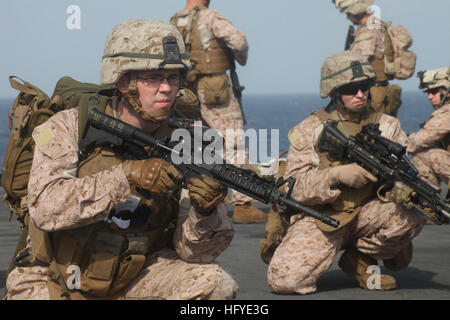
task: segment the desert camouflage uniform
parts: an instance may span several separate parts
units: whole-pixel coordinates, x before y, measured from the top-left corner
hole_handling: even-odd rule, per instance
[[[377,51],[384,53],[385,47],[385,36],[380,28],[370,27],[366,25],[362,25],[356,30],[355,35],[355,39],[351,46],[351,50],[356,51],[361,53],[369,58],[375,55]]]
[[[47,137],[52,140],[41,148],[36,147],[29,185],[29,200],[30,216],[35,225],[42,230],[49,232],[80,227],[105,220],[114,206],[127,200],[131,194],[130,186],[121,165],[115,166],[108,170],[81,178],[76,178],[78,162],[78,114],[77,109],[59,112],[43,125],[35,129],[33,137]],[[223,202],[209,217],[201,216],[189,205],[189,198],[182,197],[176,230],[173,241],[175,250],[163,249],[147,257],[144,267],[138,275],[123,291],[124,299],[228,299],[235,296],[238,286],[231,276],[213,261],[231,242],[234,232]],[[50,299],[47,284],[47,268],[41,266],[16,268],[10,274],[7,280],[8,299]]]
[[[381,21],[374,19],[372,23],[359,26],[355,33],[355,39],[350,48],[353,51],[359,52],[367,57],[375,71],[377,76],[376,85],[370,89],[372,100],[372,106],[378,110],[392,116],[397,117],[398,111],[401,105],[401,88],[396,85],[389,85],[389,81],[393,77],[385,73],[385,55],[390,53],[392,50],[391,46],[387,49],[386,36],[384,29],[388,26]]]
[[[226,159],[230,162],[236,164],[239,160],[238,155],[238,146],[246,144],[242,135],[235,140],[226,136],[226,130],[243,130],[244,126],[243,119],[238,101],[234,95],[232,88],[229,83],[228,89],[230,98],[227,104],[219,105],[208,105],[205,101],[205,91],[200,89],[197,92],[200,105],[201,116],[208,126],[218,130],[225,137],[226,148],[231,149],[226,151]],[[231,51],[236,61],[241,65],[245,65],[247,62],[249,45],[243,32],[235,27],[226,17],[216,10],[206,8],[199,11],[198,22],[202,43],[207,47],[208,42],[214,39],[220,39]],[[232,201],[236,204],[242,204],[251,201],[251,198],[243,194],[233,191],[232,194]],[[184,10],[174,15],[178,20],[180,26],[187,21],[190,11]],[[245,159],[247,159],[247,151],[245,151]],[[233,145],[233,149],[229,148]]]
[[[291,216],[290,226],[283,240],[275,252],[271,261],[268,272],[268,282],[274,291],[280,293],[293,293],[306,294],[316,292],[316,280],[329,269],[339,251],[352,246],[359,251],[376,259],[388,259],[393,257],[411,241],[421,230],[426,220],[418,213],[404,208],[392,202],[383,202],[375,198],[365,204],[355,219],[343,227],[333,232],[323,232],[317,225],[314,219],[300,215]],[[286,176],[294,176],[297,181],[291,197],[309,206],[331,203],[337,199],[341,193],[339,189],[330,187],[329,182],[329,169],[319,170],[319,157],[313,149],[324,127],[317,115],[312,115],[290,131],[291,143],[287,160]],[[383,135],[405,145],[407,140],[406,134],[402,130],[398,121],[394,118],[383,114],[380,119],[380,129]]]
[[[450,104],[447,104],[435,111],[425,124],[421,130],[409,136],[408,152],[412,154],[414,164],[419,171],[419,176],[436,188],[440,189],[440,182],[449,183],[450,177],[450,151],[443,149],[440,145],[440,140],[444,138],[450,134]]]

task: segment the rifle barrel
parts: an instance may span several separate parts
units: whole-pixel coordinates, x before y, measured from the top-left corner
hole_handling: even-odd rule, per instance
[[[303,212],[312,217],[322,222],[335,228],[339,227],[339,221],[330,217],[311,208],[306,206],[301,205],[300,203],[291,199],[284,198],[280,198],[280,202],[284,204],[290,208],[293,209],[298,212]]]
[[[278,203],[283,204],[297,212],[302,212],[331,226],[337,228],[340,222],[332,218],[311,208],[307,207],[292,199],[287,195],[282,193],[268,181],[260,177],[255,177],[255,173],[251,171],[242,169],[229,164],[218,165],[196,164],[186,164],[177,166],[181,171],[188,175],[192,172],[203,173],[215,178],[228,187],[234,189],[247,195],[264,203]],[[141,146],[149,145],[156,149],[161,148],[170,155],[173,150],[170,146],[166,146],[163,142],[142,131],[135,127],[103,113],[93,108],[89,113],[87,128],[91,126],[109,133],[120,138],[124,141]],[[169,155],[166,159],[171,160]],[[271,191],[272,195],[267,191]]]

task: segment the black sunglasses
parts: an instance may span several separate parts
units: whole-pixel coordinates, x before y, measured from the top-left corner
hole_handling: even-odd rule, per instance
[[[347,95],[356,95],[361,89],[361,92],[365,92],[369,90],[371,86],[371,84],[367,82],[363,82],[365,83],[351,84],[349,84],[344,86],[338,90],[340,94]]]

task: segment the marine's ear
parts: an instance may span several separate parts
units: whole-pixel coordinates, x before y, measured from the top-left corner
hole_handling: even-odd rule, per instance
[[[128,93],[130,79],[128,74],[124,74],[126,75],[121,76],[119,80],[117,82],[116,86],[119,91],[123,94]]]

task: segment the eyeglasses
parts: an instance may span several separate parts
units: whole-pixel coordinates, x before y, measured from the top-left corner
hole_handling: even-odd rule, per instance
[[[155,88],[159,87],[166,79],[170,86],[178,86],[180,83],[180,79],[179,75],[173,74],[174,75],[169,75],[167,78],[162,76],[156,75],[152,75],[145,77],[138,77],[136,78],[142,81],[143,81],[145,85],[149,87]]]
[[[339,89],[339,91],[341,94],[348,95],[356,95],[359,91],[364,92],[368,91],[370,88],[371,87],[369,83],[361,83],[357,84],[352,84],[346,85]]]

